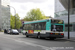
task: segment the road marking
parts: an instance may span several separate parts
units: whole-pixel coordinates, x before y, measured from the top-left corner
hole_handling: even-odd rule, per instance
[[[75,41],[75,40],[74,39],[74,41]]]
[[[64,42],[67,43],[71,41],[69,41]]]
[[[4,38],[16,41],[17,42],[22,43],[35,47],[40,47],[45,50],[55,50],[55,49],[48,47],[41,45],[36,44],[28,42],[15,39],[6,37],[1,37]]]

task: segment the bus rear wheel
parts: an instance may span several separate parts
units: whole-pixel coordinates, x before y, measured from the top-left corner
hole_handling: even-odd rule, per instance
[[[37,37],[39,40],[41,38],[39,34]]]

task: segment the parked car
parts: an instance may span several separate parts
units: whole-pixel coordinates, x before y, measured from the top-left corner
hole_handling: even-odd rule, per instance
[[[18,30],[14,29],[11,29],[10,32],[10,34],[15,34],[19,35],[19,34]]]
[[[21,29],[17,29],[20,34],[22,30]]]
[[[5,35],[7,32],[7,30],[5,28],[4,31]]]
[[[11,29],[8,29],[7,32],[7,34],[10,34]]]

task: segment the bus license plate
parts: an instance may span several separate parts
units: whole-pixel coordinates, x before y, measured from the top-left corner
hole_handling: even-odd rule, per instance
[[[58,33],[55,33],[55,35],[58,35]]]

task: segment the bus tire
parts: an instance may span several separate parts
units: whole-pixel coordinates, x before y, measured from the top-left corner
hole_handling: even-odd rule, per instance
[[[39,35],[36,37],[39,39],[41,39],[41,36]]]
[[[26,37],[29,37],[27,34]]]
[[[26,31],[25,36],[27,33]]]
[[[27,34],[26,32],[26,37],[29,37]]]

